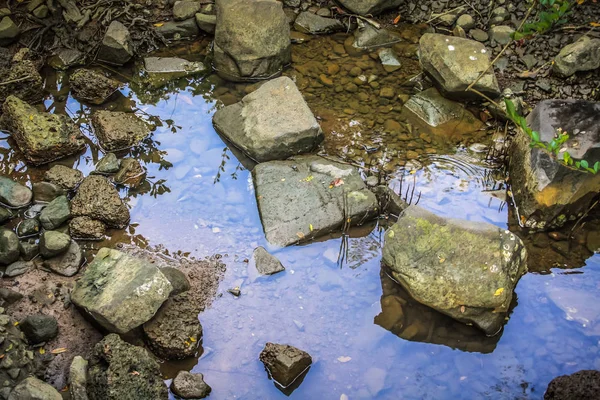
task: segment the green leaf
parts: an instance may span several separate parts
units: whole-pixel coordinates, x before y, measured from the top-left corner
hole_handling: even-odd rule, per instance
[[[531,137],[534,142],[540,142],[540,136],[538,132],[536,131],[531,131]]]
[[[596,172],[594,169],[590,168],[586,168],[587,171],[593,174],[597,173]]]
[[[589,168],[589,165],[587,161],[585,160],[581,160],[580,162],[580,166],[585,169]]]
[[[582,163],[578,161],[576,163],[575,161],[575,166],[578,170],[580,168],[581,164]]]
[[[505,99],[505,103],[507,111],[507,116],[514,122],[516,121],[517,117],[516,109],[514,104],[511,100],[507,99]]]

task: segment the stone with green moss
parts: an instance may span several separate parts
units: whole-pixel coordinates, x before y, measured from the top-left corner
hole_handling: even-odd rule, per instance
[[[516,235],[491,224],[439,217],[419,207],[410,206],[386,234],[382,260],[390,268],[392,277],[398,282],[419,302],[462,322],[475,325],[490,335],[497,333],[503,325],[511,303],[516,283],[526,271],[526,251],[522,242]]]

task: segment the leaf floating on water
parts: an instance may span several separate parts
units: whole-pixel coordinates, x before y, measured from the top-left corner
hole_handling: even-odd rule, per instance
[[[352,358],[348,356],[341,356],[337,358],[338,361],[342,363],[345,363],[351,361]]]
[[[499,290],[498,288],[494,294],[494,296],[499,296],[504,292],[504,288],[499,288]]]
[[[59,348],[52,350],[51,353],[57,355],[55,354],[60,354],[68,351],[67,348]]]
[[[409,173],[412,175],[416,173],[416,170],[412,169]]]

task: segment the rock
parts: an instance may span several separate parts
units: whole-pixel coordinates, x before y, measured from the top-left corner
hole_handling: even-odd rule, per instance
[[[511,180],[511,189],[523,223],[528,229],[547,230],[562,226],[568,220],[577,218],[587,211],[600,186],[600,174],[585,173],[567,168],[542,149],[530,147],[530,138],[520,131],[513,141],[509,169]],[[528,125],[539,134],[542,141],[548,142],[552,141],[559,129],[569,133],[570,139],[562,146],[562,150],[568,151],[574,160],[587,160],[591,168],[600,158],[600,103],[580,100],[546,100],[540,102],[527,118]],[[562,159],[565,151],[560,151],[557,158]]]
[[[143,324],[143,330],[149,346],[153,353],[162,359],[169,360],[175,360],[193,357],[198,353],[202,337],[202,327],[198,319],[198,310],[187,293],[183,293],[172,298],[166,301],[151,320]]]
[[[46,258],[50,258],[65,253],[68,249],[71,243],[71,238],[66,234],[56,231],[45,231],[40,238],[40,253],[42,257]]]
[[[78,272],[82,264],[83,256],[80,246],[73,240],[71,240],[69,247],[64,253],[55,257],[47,259],[43,261],[43,266],[48,269],[57,274],[68,277],[73,276]]]
[[[78,100],[90,103],[95,105],[99,105],[107,101],[109,97],[117,91],[120,86],[119,82],[93,70],[83,69],[79,69],[70,76],[70,85],[73,96]]]
[[[82,172],[78,170],[74,169],[61,165],[55,165],[46,172],[44,176],[45,180],[61,187],[66,190],[73,190],[80,184],[84,177]]]
[[[20,29],[13,21],[10,17],[6,16],[0,20],[0,46],[4,46],[8,45],[12,43],[17,39],[20,34]]]
[[[399,34],[383,28],[379,29],[376,28],[370,24],[365,24],[354,32],[354,36],[355,38],[352,46],[357,49],[364,50],[374,49],[375,48],[389,46],[402,40]]]
[[[73,216],[86,216],[103,222],[110,227],[118,228],[122,228],[129,222],[130,216],[128,208],[123,202],[114,186],[105,178],[99,176],[87,176],[81,184],[78,191],[71,204]]]
[[[360,224],[377,214],[377,200],[374,194],[368,190],[356,168],[316,156],[301,156],[285,161],[275,161],[258,164],[252,172],[261,219],[267,240],[274,245],[284,246],[318,237],[343,227],[345,219],[350,218],[350,225]]]
[[[12,278],[26,273],[35,267],[33,263],[29,261],[15,261],[7,267],[4,273],[4,276]]]
[[[150,320],[168,297],[172,289],[171,284],[156,266],[145,261],[108,248],[102,248],[98,252],[93,262],[87,267],[82,277],[76,284],[71,297],[74,304],[90,315],[101,325],[110,332],[126,333]]]
[[[183,21],[170,21],[166,22],[161,26],[156,28],[156,31],[162,35],[165,39],[178,40],[188,38],[192,38],[199,35],[200,31],[196,23],[195,18],[191,18]]]
[[[196,23],[200,29],[205,32],[210,34],[214,34],[216,29],[216,15],[212,15],[200,13],[197,13],[195,16]]]
[[[0,176],[0,202],[12,208],[21,208],[30,204],[33,196],[32,190],[18,183],[7,177]]]
[[[78,50],[74,49],[64,48],[59,48],[53,56],[49,58],[48,63],[51,67],[57,70],[63,71],[75,66],[81,65],[84,57],[84,54]]]
[[[137,145],[146,137],[151,133],[151,126],[133,113],[119,112],[115,112],[103,110],[98,110],[92,116],[92,123],[94,128],[94,132],[102,148],[109,151],[114,151],[126,149]]]
[[[512,40],[512,36],[515,31],[512,27],[503,25],[498,26],[494,26],[490,28],[489,33],[490,39],[493,43],[497,43],[501,45],[505,45]]]
[[[51,202],[41,211],[39,219],[44,229],[49,230],[53,230],[59,227],[71,217],[71,212],[69,202],[65,195],[58,197]]]
[[[60,196],[66,195],[63,188],[59,186],[49,182],[35,182],[32,186],[35,201],[44,203],[49,202]]]
[[[312,363],[312,358],[308,353],[292,346],[267,342],[264,349],[260,354],[259,358],[272,379],[284,388],[288,387],[310,367]]]
[[[69,231],[72,237],[77,239],[88,240],[100,240],[104,238],[106,233],[106,227],[104,223],[100,221],[92,219],[86,216],[82,216],[80,217],[76,217],[71,220],[69,224]]]
[[[19,249],[19,241],[17,235],[13,231],[6,229],[0,230],[0,265],[8,265],[12,263],[18,259],[20,254]]]
[[[23,298],[23,295],[11,289],[7,288],[0,288],[0,299],[4,302],[2,306],[5,307],[3,306],[11,305],[19,301]]]
[[[62,397],[58,391],[52,386],[32,376],[25,379],[15,387],[8,398],[8,400],[62,400]]]
[[[47,17],[49,12],[49,8],[45,5],[42,5],[40,6],[34,10],[32,14],[36,17],[40,19],[43,19]]]
[[[236,81],[245,81],[271,78],[280,74],[284,66],[291,62],[291,50],[290,29],[281,3],[273,0],[257,0],[250,2],[243,0],[218,0],[216,4],[217,10],[217,20],[214,43],[214,66],[218,74],[224,79]]]
[[[180,371],[173,380],[170,387],[173,393],[180,398],[185,399],[201,399],[207,397],[211,391],[211,387],[203,381],[203,374],[197,373],[192,373],[185,371]]]
[[[381,205],[382,211],[386,212],[392,215],[397,220],[404,210],[408,207],[408,203],[405,201],[395,192],[387,185],[380,185],[375,188],[375,193],[377,197],[379,205]]]
[[[480,74],[487,70],[490,65],[490,60],[484,45],[471,40],[437,34],[425,33],[420,40],[420,59],[424,70],[432,79],[445,96],[461,99],[481,99],[472,92],[465,92],[466,88],[472,83],[476,81]],[[495,98],[501,94],[493,69],[491,67],[473,88],[478,91],[490,97]]]
[[[70,366],[69,373],[69,390],[72,400],[88,400],[89,398],[87,394],[87,380],[88,361],[80,356],[75,356]]]
[[[129,30],[121,23],[113,19],[106,32],[104,38],[98,52],[98,59],[107,63],[115,65],[122,65],[128,62],[134,55],[133,44]]]
[[[23,238],[38,235],[40,231],[40,221],[36,218],[29,218],[31,219],[26,219],[21,222],[17,227],[16,231],[19,238]]]
[[[587,36],[583,36],[577,41],[564,47],[554,59],[553,72],[557,75],[563,77],[569,77],[580,71],[587,71],[600,68],[600,39],[596,38],[592,39]]]
[[[0,224],[4,224],[5,223],[14,217],[14,216],[11,210],[8,209],[0,206]],[[0,182],[0,186],[1,188],[1,184]]]
[[[49,341],[58,335],[58,323],[54,317],[46,315],[39,314],[37,315],[30,315],[20,322],[19,326],[21,330],[25,335],[30,344],[34,345]]]
[[[118,172],[120,168],[120,161],[114,153],[108,153],[101,159],[100,159],[96,166],[95,173],[102,174],[112,174]]]
[[[87,391],[90,400],[112,400],[137,399],[168,400],[168,390],[160,374],[160,368],[158,362],[144,348],[125,343],[117,334],[109,334],[95,346],[92,356],[89,362]]]
[[[383,253],[383,261],[391,270],[391,275],[419,302],[464,323],[472,323],[489,335],[494,335],[502,328],[513,296],[514,289],[519,279],[527,271],[526,262],[527,254],[523,244],[517,236],[494,225],[439,217],[416,206],[408,206],[395,225],[386,232]]]
[[[16,325],[16,321],[11,320],[5,313],[4,308],[0,308],[0,350],[4,356],[0,364],[0,378],[2,382],[2,388],[0,392],[3,399],[9,398],[13,400],[31,399],[31,398],[44,400],[55,399],[55,397],[20,397],[21,394],[25,396],[28,391],[23,387],[29,385],[21,381],[39,371],[39,365],[34,364],[34,355],[25,339],[24,335]],[[10,398],[8,394],[20,381],[22,388],[13,390],[13,394]]]
[[[176,268],[170,267],[164,267],[160,269],[163,274],[170,282],[173,288],[170,296],[175,296],[184,292],[188,291],[191,287],[189,282],[185,274]]]
[[[403,3],[403,0],[338,0],[338,2],[353,13],[358,14],[364,16],[375,15],[380,13],[386,10],[397,7]]]
[[[24,60],[17,62],[13,62],[9,65],[5,66],[0,66],[0,82],[4,82],[0,89],[0,103],[4,103],[7,98],[12,95],[28,103],[35,103],[41,101],[44,96],[44,82],[35,65],[31,60]]]
[[[585,400],[593,400],[600,397],[600,371],[590,370],[582,370],[570,375],[564,375],[553,379],[549,384],[544,396],[544,400],[568,400],[572,399]]]
[[[85,143],[78,127],[65,115],[38,112],[35,108],[14,96],[9,96],[3,106],[3,122],[9,131],[26,160],[36,166],[78,153],[85,148]]]
[[[39,246],[34,239],[27,239],[29,240],[19,241],[19,249],[20,253],[24,260],[29,261],[36,257],[39,253]]]
[[[202,1],[190,1],[184,0],[186,1],[175,1],[173,8],[173,16],[175,21],[180,21],[188,19],[194,17],[196,13],[200,12],[202,5]]]
[[[470,32],[471,37],[478,42],[484,42],[488,41],[489,37],[488,33],[480,29],[472,29]]]
[[[121,160],[121,165],[120,169],[114,177],[114,181],[119,184],[127,184],[133,186],[135,186],[141,182],[145,176],[146,172],[144,168],[138,160],[133,158],[125,158]]]
[[[199,74],[206,71],[206,68],[202,62],[191,62],[181,58],[173,57],[146,57],[144,60],[144,70],[148,77],[148,83],[153,87],[160,87],[175,79],[192,76]]]
[[[393,72],[401,68],[401,63],[393,50],[389,48],[385,48],[378,51],[378,53],[381,63],[383,66],[385,71],[389,73]]]
[[[499,24],[508,19],[511,15],[509,11],[504,7],[497,7],[493,9],[491,13],[490,24]]]
[[[262,247],[257,247],[254,251],[253,256],[254,262],[259,273],[263,275],[272,275],[285,270],[285,269],[279,260],[274,256],[267,252],[267,250]]]
[[[459,16],[457,20],[456,21],[456,26],[458,26],[465,30],[463,31],[468,31],[476,26],[476,23],[474,19],[471,15],[467,14],[462,14],[464,15]]]
[[[344,26],[339,20],[331,18],[326,18],[315,14],[311,12],[304,11],[299,14],[294,23],[294,28],[300,32],[310,34],[322,34],[342,31],[346,30]]]
[[[260,162],[287,158],[293,155],[309,152],[315,148],[323,139],[323,134],[316,119],[293,81],[287,77],[281,77],[263,84],[260,88],[243,98],[241,102],[220,109],[214,115],[213,120],[216,130],[255,161]]]

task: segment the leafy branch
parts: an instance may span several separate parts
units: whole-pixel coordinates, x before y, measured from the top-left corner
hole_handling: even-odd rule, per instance
[[[586,1],[584,0],[577,0],[573,1],[565,0],[538,0],[543,10],[539,12],[537,19],[533,22],[523,24],[521,28],[514,32],[512,36],[514,40],[519,40],[538,34],[544,34],[555,26],[563,24],[567,22],[566,18],[571,14],[571,10],[576,1],[578,5]]]

